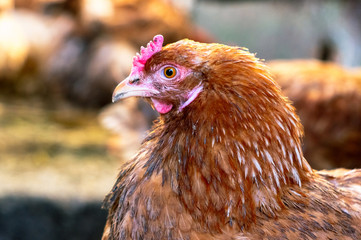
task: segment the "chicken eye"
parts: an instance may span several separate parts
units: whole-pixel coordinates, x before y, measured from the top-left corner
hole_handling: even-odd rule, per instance
[[[176,74],[177,72],[175,68],[173,67],[165,67],[163,71],[164,76],[167,78],[173,78]]]

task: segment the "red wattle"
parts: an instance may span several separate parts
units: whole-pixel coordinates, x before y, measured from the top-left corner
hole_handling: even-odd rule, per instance
[[[173,105],[171,104],[166,103],[156,99],[152,98],[151,99],[152,101],[155,109],[161,114],[163,114],[167,113],[172,109]]]

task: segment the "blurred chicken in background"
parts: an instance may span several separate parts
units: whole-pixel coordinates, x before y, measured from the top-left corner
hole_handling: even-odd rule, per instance
[[[336,64],[314,60],[275,60],[268,63],[272,72],[286,95],[293,103],[304,127],[305,136],[304,139],[304,151],[305,157],[315,169],[329,169],[342,167],[347,168],[361,168],[361,73],[360,69],[350,70],[342,67]]]
[[[3,1],[0,16],[0,86],[1,92],[9,95],[18,94],[21,96],[27,96],[37,94],[44,94],[46,90],[44,83],[39,80],[39,76],[44,64],[48,58],[60,45],[66,35],[74,29],[74,25],[71,19],[65,15],[53,17],[52,18],[33,12],[28,9],[13,9],[17,6],[16,2],[8,1]]]

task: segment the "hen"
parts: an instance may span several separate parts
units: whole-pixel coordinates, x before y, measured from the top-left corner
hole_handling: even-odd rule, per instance
[[[293,108],[272,79],[266,67],[252,54],[245,49],[217,44],[207,44],[184,40],[162,47],[163,37],[159,35],[134,58],[131,74],[114,89],[113,101],[134,96],[146,97],[161,115],[158,121],[144,141],[140,150],[133,160],[124,166],[113,189],[105,200],[110,210],[102,239],[335,239],[361,239],[361,195],[357,190],[360,186],[361,171],[317,172],[311,169],[301,150],[302,127]]]
[[[268,62],[276,81],[279,83],[283,91],[290,99],[294,104],[300,117],[304,129],[305,135],[303,148],[305,156],[313,168],[320,169],[329,169],[338,167],[355,168],[361,168],[361,74],[332,63],[321,62],[316,60],[300,60],[286,61],[278,60]]]

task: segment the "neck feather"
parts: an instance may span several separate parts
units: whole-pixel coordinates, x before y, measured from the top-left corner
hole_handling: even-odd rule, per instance
[[[147,166],[147,173],[151,175],[154,170],[162,170],[163,184],[170,184],[174,192],[178,194],[187,209],[198,219],[215,232],[220,231],[220,224],[227,223],[232,227],[243,229],[255,220],[257,209],[270,217],[275,217],[278,210],[284,208],[281,199],[283,190],[288,187],[299,186],[307,179],[311,169],[302,154],[300,139],[302,132],[302,128],[292,106],[278,94],[267,91],[263,92],[259,89],[255,92],[249,91],[245,93],[233,86],[232,90],[222,91],[209,89],[179,114],[162,118],[149,136],[148,140],[149,146],[157,146],[152,148]],[[257,98],[261,94],[266,96]]]

